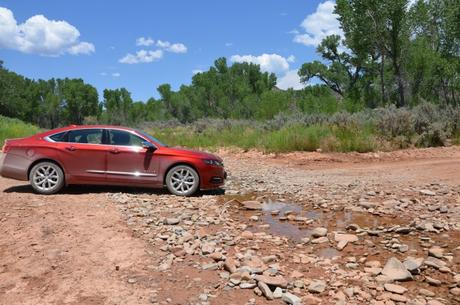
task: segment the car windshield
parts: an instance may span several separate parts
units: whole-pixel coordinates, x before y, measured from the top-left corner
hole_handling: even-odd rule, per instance
[[[165,147],[169,146],[160,141],[156,138],[152,136],[145,132],[138,130],[137,131],[138,133],[142,135],[155,142],[156,143],[160,144],[162,146],[167,146]]]

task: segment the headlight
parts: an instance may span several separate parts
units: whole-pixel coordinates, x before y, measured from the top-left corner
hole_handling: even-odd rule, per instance
[[[224,167],[223,166],[223,162],[217,161],[219,160],[208,159],[204,159],[203,162],[209,165],[216,166]]]

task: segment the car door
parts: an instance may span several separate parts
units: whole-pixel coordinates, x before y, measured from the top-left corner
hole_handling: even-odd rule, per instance
[[[107,154],[107,167],[106,176],[109,183],[142,185],[143,184],[154,185],[162,183],[161,179],[158,175],[159,159],[155,154],[155,150],[144,148],[144,142],[150,142],[143,138],[133,132],[119,129],[106,129],[108,142],[111,147]]]
[[[108,146],[101,143],[103,142],[103,129],[99,128],[85,128],[83,129],[73,129],[67,132],[64,138],[60,140],[57,144],[60,154],[60,158],[65,168],[66,172],[70,177],[72,183],[80,183],[105,182],[106,161]]]

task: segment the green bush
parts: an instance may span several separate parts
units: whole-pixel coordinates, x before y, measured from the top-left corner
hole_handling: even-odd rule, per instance
[[[18,138],[29,136],[37,133],[41,130],[39,128],[33,125],[25,123],[23,121],[6,117],[0,115],[0,147],[4,144],[5,139]]]

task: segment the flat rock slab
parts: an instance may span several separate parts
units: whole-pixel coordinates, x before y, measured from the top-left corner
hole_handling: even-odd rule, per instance
[[[390,292],[400,294],[404,294],[408,289],[400,285],[393,284],[389,283],[388,283],[384,285],[385,290]]]
[[[249,210],[262,210],[262,203],[261,203],[257,201],[244,201],[241,203],[244,209]]]
[[[266,283],[267,285],[279,287],[284,288],[286,288],[288,284],[287,280],[284,277],[280,276],[269,276],[261,275],[257,275],[253,278],[257,281],[260,281]]]

